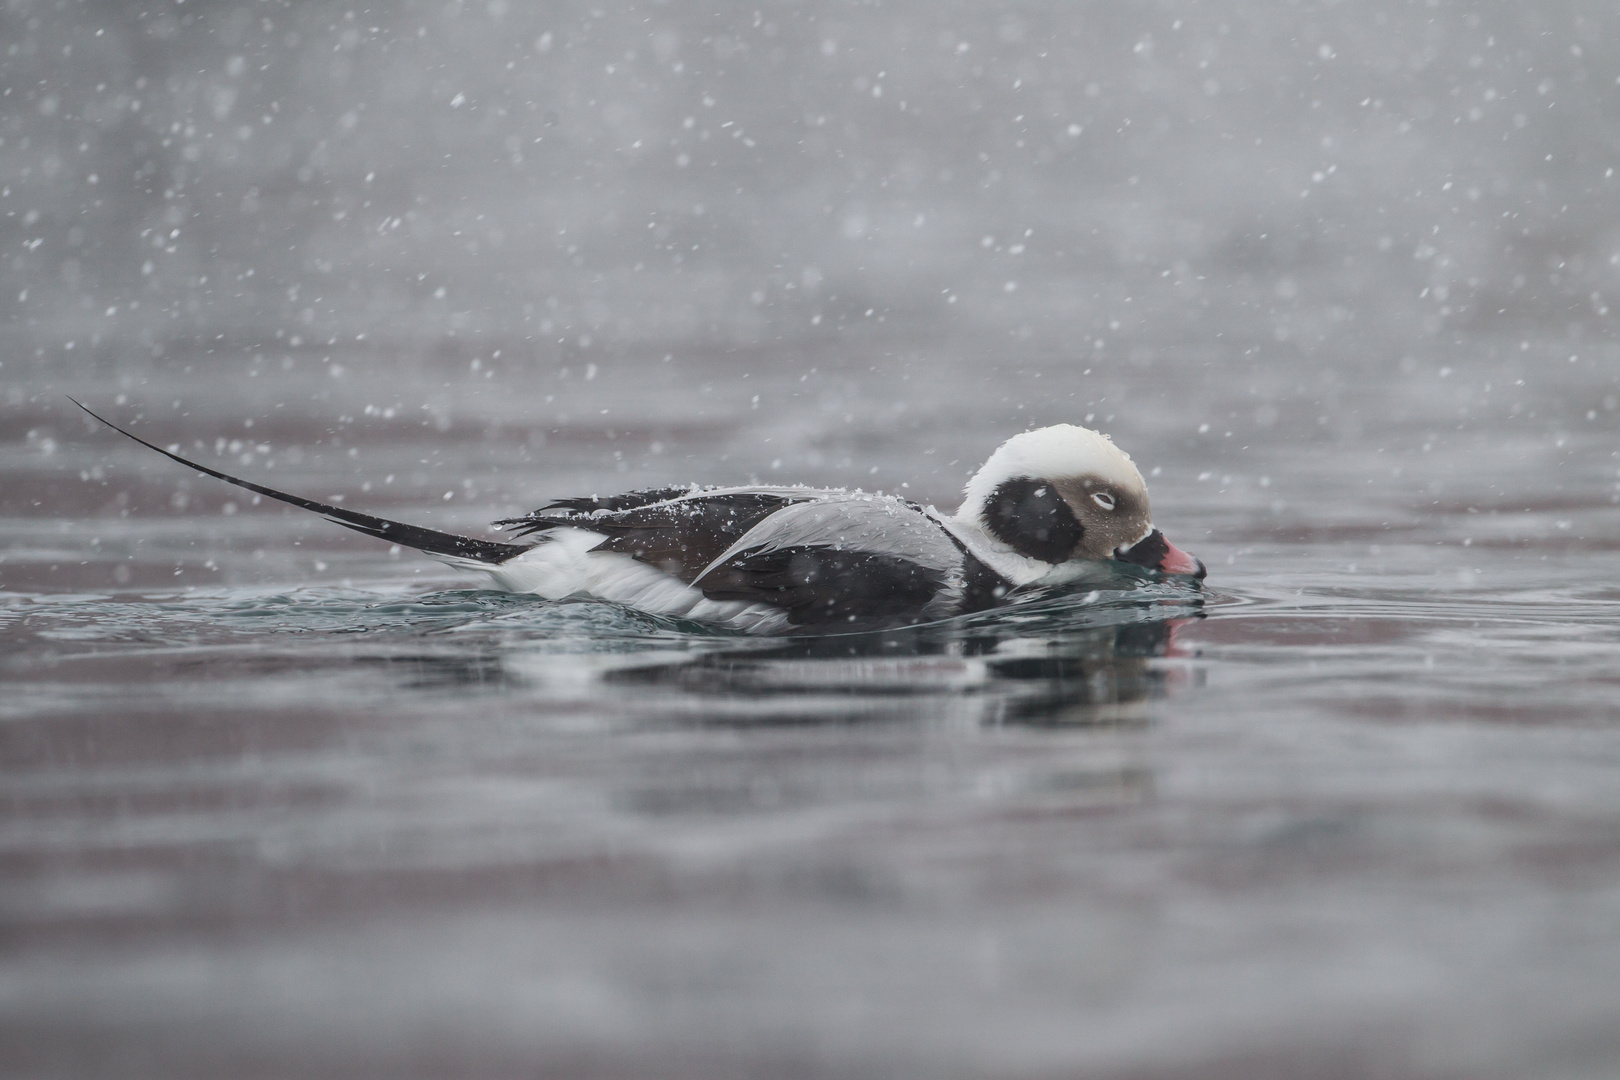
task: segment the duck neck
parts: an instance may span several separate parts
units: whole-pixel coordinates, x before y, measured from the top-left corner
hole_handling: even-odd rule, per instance
[[[1021,554],[987,533],[974,517],[966,515],[967,505],[953,515],[947,516],[935,511],[930,514],[967,552],[1014,588],[1032,583],[1042,578],[1053,569],[1052,565]]]

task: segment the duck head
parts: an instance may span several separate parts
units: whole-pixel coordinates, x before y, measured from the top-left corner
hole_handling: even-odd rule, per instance
[[[1018,434],[997,449],[968,483],[956,520],[977,528],[997,544],[1037,564],[1059,565],[1076,560],[1117,560],[1165,573],[1202,579],[1206,572],[1201,562],[1169,542],[1153,524],[1146,484],[1131,458],[1102,433],[1066,423]]]

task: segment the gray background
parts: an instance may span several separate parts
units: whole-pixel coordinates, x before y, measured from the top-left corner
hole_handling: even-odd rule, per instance
[[[1040,366],[1070,389],[1084,367],[1150,364],[1162,350],[1199,351],[1219,381],[1260,380],[1270,394],[1333,367],[1342,379],[1393,376],[1403,357],[1467,357],[1511,343],[1527,322],[1545,336],[1603,348],[1617,267],[1614,14],[1606,5],[896,5],[724,6],[712,14],[677,5],[406,4],[367,14],[324,3],[134,7],[13,3],[4,15],[2,294],[10,379],[95,370],[127,379],[174,355],[238,372],[257,353],[365,344],[363,365],[386,368],[400,354],[502,355],[503,393],[534,398],[572,360],[734,354],[732,377],[769,374],[795,352],[830,347],[927,371],[929,350],[974,353],[969,367],[997,374]]]

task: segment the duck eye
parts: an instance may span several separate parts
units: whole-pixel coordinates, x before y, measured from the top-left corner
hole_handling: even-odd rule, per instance
[[[1105,492],[1097,492],[1092,494],[1091,498],[1095,504],[1105,511],[1113,511],[1116,505],[1115,498],[1111,493]]]

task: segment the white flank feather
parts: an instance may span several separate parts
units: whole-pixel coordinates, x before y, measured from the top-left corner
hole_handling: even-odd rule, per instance
[[[517,593],[528,593],[551,599],[579,596],[607,600],[655,615],[691,619],[759,633],[776,633],[787,626],[787,613],[769,604],[708,600],[700,591],[665,572],[623,553],[591,551],[606,538],[603,534],[585,529],[557,528],[532,549],[501,564],[470,567],[489,573],[498,587]]]

